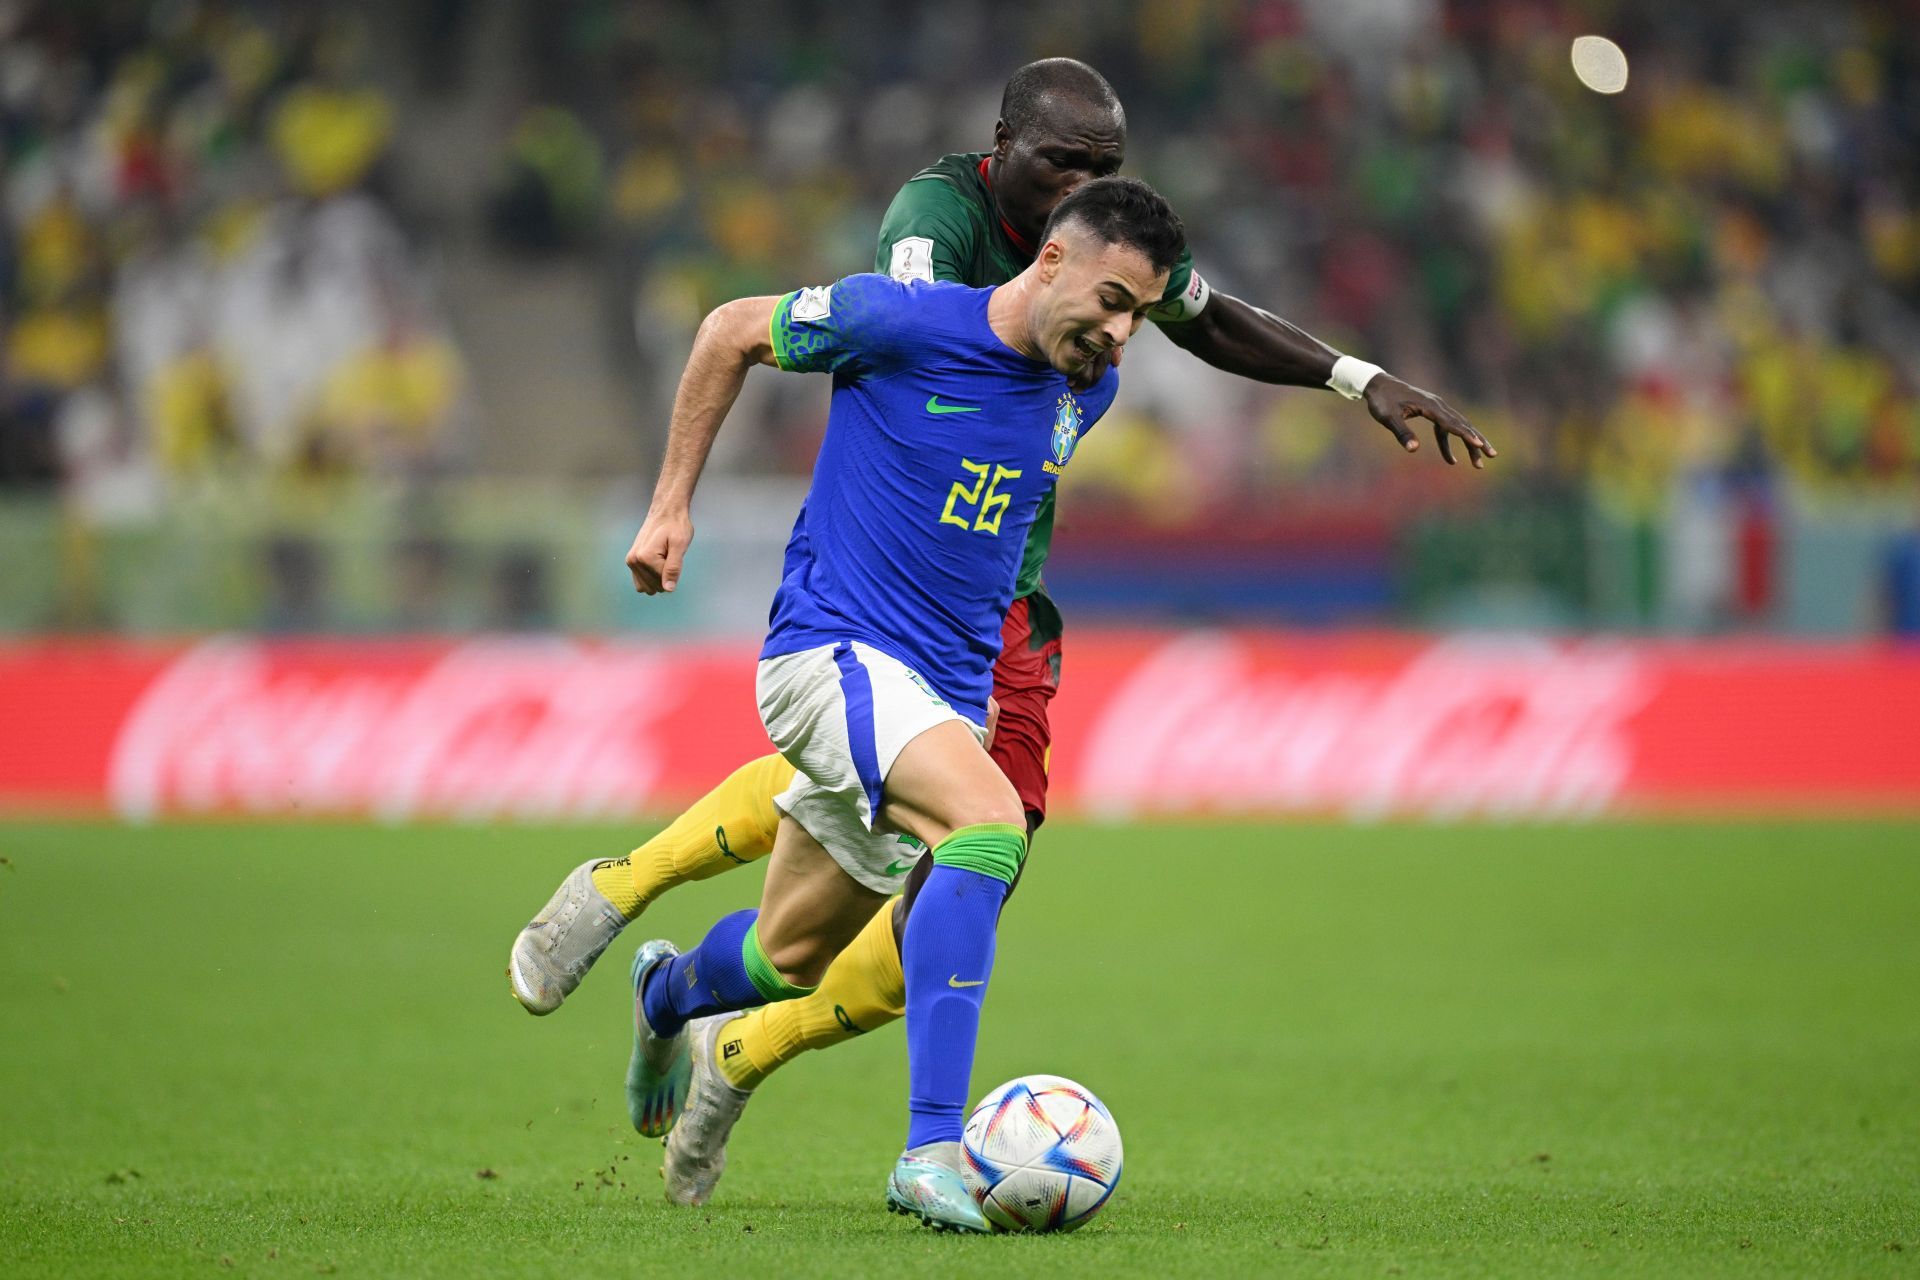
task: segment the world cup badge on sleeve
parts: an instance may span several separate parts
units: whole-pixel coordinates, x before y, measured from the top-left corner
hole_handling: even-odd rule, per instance
[[[803,288],[799,291],[791,305],[789,313],[790,319],[795,322],[814,322],[827,318],[831,313],[831,297],[832,285]]]

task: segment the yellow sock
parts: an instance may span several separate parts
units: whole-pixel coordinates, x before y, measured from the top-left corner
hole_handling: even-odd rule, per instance
[[[605,897],[631,922],[640,912],[645,905],[635,887],[627,857],[600,862],[591,873],[594,887]]]
[[[721,1071],[737,1088],[752,1089],[780,1066],[808,1050],[828,1047],[901,1018],[905,1009],[905,981],[891,923],[895,899],[889,899],[829,967],[817,989],[808,996],[763,1006],[727,1024],[722,1030],[720,1060]]]
[[[674,822],[630,854],[631,884],[638,903],[635,914],[663,892],[679,884],[705,879],[770,853],[779,818],[772,799],[790,786],[795,770],[783,757],[773,754],[744,765],[681,814]]]

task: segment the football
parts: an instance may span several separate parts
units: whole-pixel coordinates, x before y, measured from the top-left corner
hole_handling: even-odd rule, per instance
[[[1029,1075],[1012,1080],[988,1093],[972,1110],[963,1133],[967,1181],[988,1220],[1004,1232],[1053,1232],[1074,1230],[1092,1219],[1108,1199],[1122,1175],[1123,1155],[1120,1131],[1107,1107],[1090,1091],[1072,1080],[1050,1075]]]

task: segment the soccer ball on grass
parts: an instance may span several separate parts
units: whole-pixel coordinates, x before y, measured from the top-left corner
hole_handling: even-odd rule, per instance
[[[1093,1093],[1073,1081],[1053,1075],[1029,1075],[1012,1080],[987,1094],[974,1108],[963,1131],[967,1182],[987,1219],[1002,1231],[1072,1231],[1088,1222],[1108,1199],[1122,1174],[1123,1154],[1120,1133],[1112,1115]]]

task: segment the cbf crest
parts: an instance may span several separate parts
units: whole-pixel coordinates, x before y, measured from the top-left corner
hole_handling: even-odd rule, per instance
[[[1063,394],[1056,403],[1055,415],[1051,436],[1051,459],[1043,464],[1043,470],[1056,475],[1062,474],[1076,447],[1083,422],[1082,410],[1070,391]]]

